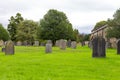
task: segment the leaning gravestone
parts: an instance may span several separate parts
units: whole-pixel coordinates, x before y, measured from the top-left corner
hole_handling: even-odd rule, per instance
[[[117,54],[120,54],[120,40],[118,40],[117,45]]]
[[[39,41],[34,41],[34,46],[39,46]]]
[[[11,41],[7,41],[6,45],[5,46],[5,55],[13,55],[14,53],[14,43]]]
[[[67,43],[67,47],[71,47],[71,40],[68,40]]]
[[[71,44],[71,48],[76,49],[77,44],[76,41],[72,41]]]
[[[66,41],[62,39],[60,41],[60,49],[65,50],[66,48]]]
[[[93,51],[92,56],[95,57],[105,57],[106,55],[105,48],[106,50],[105,45],[106,43],[104,38],[100,37],[97,37],[93,39],[92,42],[93,48],[92,46]]]
[[[4,46],[4,44],[5,44],[3,40],[0,40],[0,47]]]
[[[47,53],[51,53],[52,51],[52,44],[47,43],[46,45],[46,49],[45,52]]]

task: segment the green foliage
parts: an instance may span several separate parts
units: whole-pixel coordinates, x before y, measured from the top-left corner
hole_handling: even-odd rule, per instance
[[[5,28],[1,25],[3,24],[0,24],[0,40],[4,40],[5,41],[9,40],[9,38],[10,38],[8,33],[6,29],[3,29]]]
[[[80,42],[87,41],[89,41],[90,35],[91,34],[81,34],[80,37]]]
[[[11,40],[16,41],[16,33],[18,32],[16,32],[18,24],[23,21],[23,18],[20,13],[17,13],[15,17],[13,16],[11,16],[9,22],[7,30],[8,30],[11,38]]]
[[[78,29],[74,29],[73,33],[73,37],[75,38],[72,39],[78,42],[80,41],[80,39],[79,34],[80,36]]]
[[[13,56],[4,56],[6,55],[1,52],[0,53],[0,80],[119,80],[120,78],[120,63],[120,56],[116,54],[116,50],[114,49],[108,49],[107,52],[107,57],[105,58],[92,58],[92,50],[87,47],[82,47],[78,46],[77,49],[72,49],[68,48],[65,50],[64,51],[59,49],[60,48],[54,47],[52,48],[53,50],[52,54],[45,54],[45,48],[43,47],[17,47],[19,46],[15,47],[15,55]]]
[[[107,21],[99,21],[101,22],[97,22],[94,28],[94,30],[99,28],[107,24]]]
[[[107,32],[107,37],[109,38],[113,37],[118,38],[120,38],[120,9],[118,9],[113,16],[114,18],[112,19],[108,19],[108,27],[109,25]]]
[[[23,21],[19,24],[17,28],[16,38],[19,42],[20,39],[20,41],[24,41],[33,42],[37,37],[37,33],[38,23],[31,20],[25,20]]]
[[[65,14],[62,12],[52,9],[48,11],[47,14],[45,14],[43,19],[40,20],[40,26],[39,24],[40,29],[38,30],[41,30],[37,32],[40,32],[38,36],[40,36],[41,39],[48,40],[52,40],[54,42],[59,39],[72,39],[73,37],[73,32],[72,25],[68,20]]]

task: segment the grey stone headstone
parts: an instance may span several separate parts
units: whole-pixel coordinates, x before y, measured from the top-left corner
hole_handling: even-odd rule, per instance
[[[76,49],[77,45],[76,41],[72,41],[71,46],[71,48]]]
[[[62,39],[60,41],[60,49],[65,50],[66,48],[66,41]]]
[[[56,40],[55,46],[59,47],[60,45],[60,40]]]
[[[22,46],[22,42],[20,41],[19,41],[15,44],[18,46]]]
[[[0,40],[0,47],[4,46],[5,44],[3,40]]]
[[[3,49],[0,51],[5,52],[5,48],[1,48]]]
[[[71,47],[71,40],[68,40],[67,43],[67,47]]]
[[[45,46],[45,44],[46,43],[42,42],[41,41],[40,46]]]
[[[34,41],[34,46],[39,46],[39,41]]]
[[[45,52],[47,53],[51,53],[52,51],[52,44],[48,44],[47,42]]]
[[[23,41],[23,45],[26,46],[28,45],[28,42],[27,41]]]
[[[14,43],[11,41],[7,41],[6,45],[5,46],[5,55],[13,55],[14,53]]]
[[[117,45],[117,54],[120,54],[120,40],[118,40]]]
[[[106,53],[105,49],[107,49],[105,47],[106,43],[104,38],[100,37],[95,37],[92,41],[93,49],[92,47],[93,51],[92,56],[95,57],[106,57]]]
[[[52,41],[51,40],[47,40],[47,44],[52,44]]]

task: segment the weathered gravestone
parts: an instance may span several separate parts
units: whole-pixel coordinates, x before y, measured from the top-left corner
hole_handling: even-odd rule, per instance
[[[60,43],[60,40],[56,40],[55,46],[59,47]]]
[[[71,40],[68,40],[67,43],[67,47],[71,47]]]
[[[47,44],[52,44],[52,41],[51,40],[47,40]]]
[[[11,41],[7,41],[6,45],[5,46],[5,55],[13,55],[14,53],[14,43]]]
[[[39,46],[39,41],[34,41],[34,46]]]
[[[77,44],[76,41],[72,41],[71,44],[71,48],[76,49]]]
[[[28,42],[27,41],[23,41],[23,45],[26,46],[28,45]]]
[[[19,41],[15,44],[18,46],[22,46],[22,42],[20,41]]]
[[[0,47],[4,46],[4,44],[5,44],[3,40],[0,40]]]
[[[93,48],[92,46],[93,51],[92,56],[95,57],[106,57],[106,55],[105,48],[106,50],[105,45],[106,43],[104,38],[100,37],[95,37],[92,41]]]
[[[65,50],[66,48],[66,41],[62,39],[60,41],[60,49]]]
[[[118,40],[117,45],[117,54],[120,54],[120,40]]]
[[[51,53],[52,51],[52,44],[47,43],[46,45],[46,49],[45,52],[47,53]]]

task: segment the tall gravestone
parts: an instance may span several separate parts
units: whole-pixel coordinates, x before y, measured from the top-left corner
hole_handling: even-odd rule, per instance
[[[67,47],[71,47],[71,40],[68,40],[67,43]]]
[[[118,40],[117,45],[117,54],[120,54],[120,40]]]
[[[76,49],[77,45],[76,41],[72,41],[71,44],[71,48]]]
[[[51,53],[52,51],[52,44],[48,43],[47,42],[45,52],[47,53]]]
[[[5,55],[13,55],[14,53],[14,43],[11,41],[7,41],[6,45],[5,46]]]
[[[106,53],[105,49],[107,49],[105,47],[106,43],[104,38],[100,37],[95,37],[92,41],[93,48],[92,46],[93,51],[92,56],[95,57],[106,57]]]
[[[60,48],[61,50],[65,50],[66,48],[66,41],[62,39],[60,41]]]

